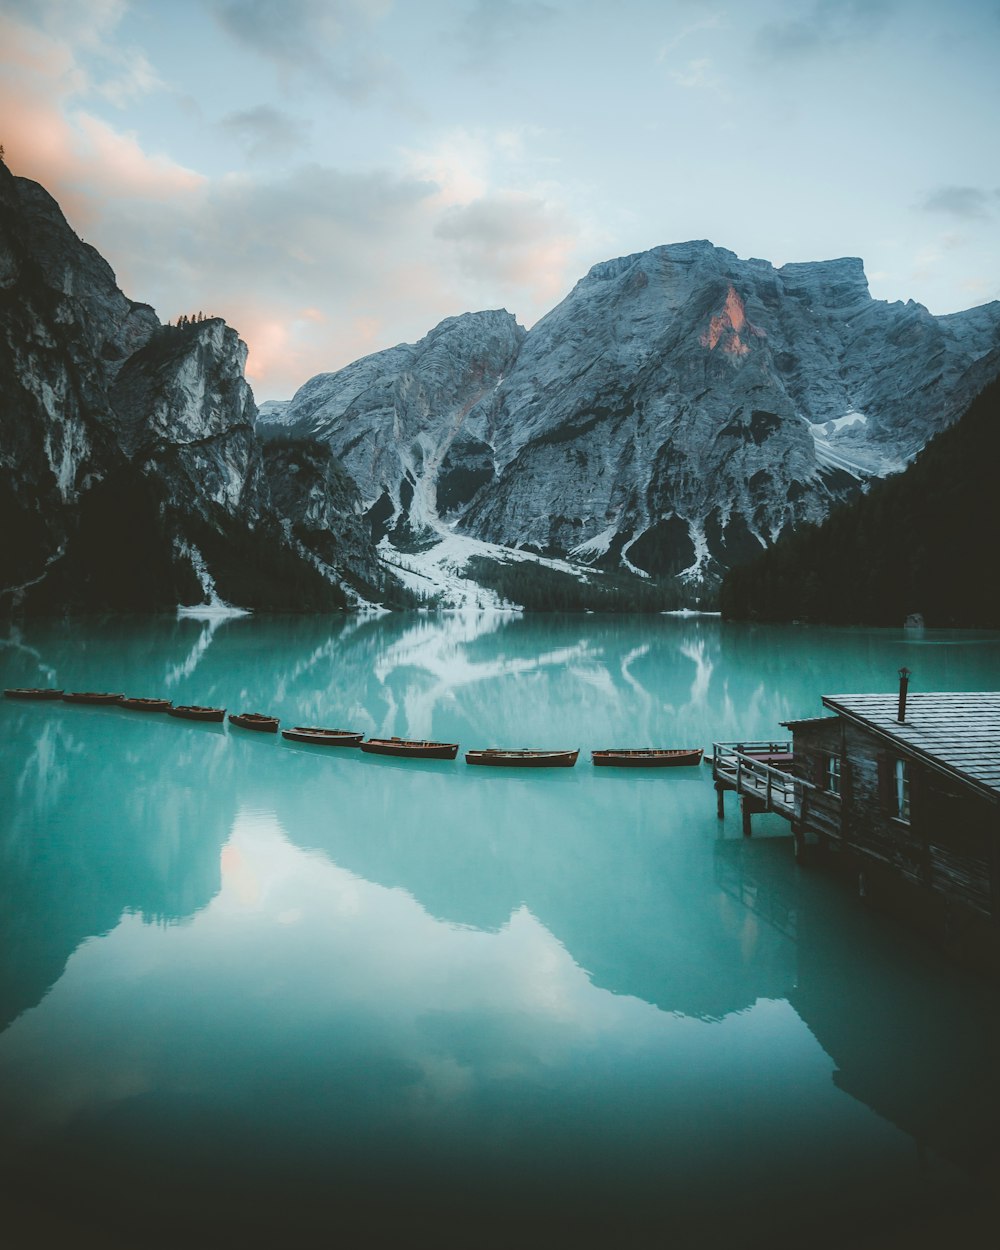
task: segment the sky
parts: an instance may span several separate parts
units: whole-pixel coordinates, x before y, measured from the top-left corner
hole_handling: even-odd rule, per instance
[[[1000,299],[1000,0],[573,0],[0,0],[0,138],[10,170],[44,184],[77,232],[109,260],[126,295],[153,305],[163,321],[198,312],[224,316],[249,345],[247,372],[258,402],[289,397],[306,379],[400,342],[417,340],[448,315],[503,306],[529,329],[597,262],[674,242],[706,238],[743,256],[783,263],[859,255],[876,299],[920,301],[937,315]]]

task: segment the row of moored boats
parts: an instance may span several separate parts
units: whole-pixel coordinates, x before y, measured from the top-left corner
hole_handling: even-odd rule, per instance
[[[363,733],[343,729],[298,726],[281,731],[282,737],[290,741],[328,747],[357,748],[366,753],[404,758],[452,760],[456,758],[460,744],[399,738],[366,738]],[[27,700],[61,700],[66,702],[111,706],[140,712],[161,713],[183,719],[206,722],[223,722],[227,715],[226,709],[196,705],[176,705],[165,699],[132,697],[116,693],[84,691],[67,691],[51,688],[17,688],[3,691],[7,698]],[[697,765],[704,755],[701,748],[622,748],[595,750],[591,752],[593,765],[616,767],[671,767]],[[465,752],[466,764],[505,767],[573,767],[579,755],[579,749],[566,750],[485,748]],[[280,718],[252,712],[228,715],[230,724],[252,731],[278,734]]]

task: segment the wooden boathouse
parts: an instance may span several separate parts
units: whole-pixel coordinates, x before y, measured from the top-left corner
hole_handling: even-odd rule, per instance
[[[907,673],[902,669],[899,694],[825,695],[822,700],[830,715],[784,723],[792,736],[790,743],[716,743],[713,747],[713,772],[721,817],[727,789],[740,795],[744,836],[750,836],[752,814],[772,811],[789,820],[798,858],[810,845],[856,876],[859,893],[880,900],[937,930],[970,956],[992,950],[989,962],[1000,969],[1000,692],[907,694]]]

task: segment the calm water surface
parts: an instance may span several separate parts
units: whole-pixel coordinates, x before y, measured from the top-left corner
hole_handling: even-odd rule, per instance
[[[752,841],[741,839],[735,803],[720,824],[708,767],[645,775],[592,769],[590,748],[629,745],[709,746],[714,738],[780,737],[783,719],[821,714],[820,694],[894,689],[899,665],[911,667],[915,692],[1000,687],[1000,635],[729,626],[711,619],[395,615],[379,619],[123,620],[25,626],[0,644],[2,684],[110,690],[278,714],[285,725],[314,724],[488,746],[581,747],[576,769],[532,774],[394,761],[119,710],[5,701],[0,708],[0,1180],[12,1217],[55,1221],[68,1233],[100,1230],[104,1246],[329,1245],[364,1221],[348,1244],[395,1244],[421,1234],[443,1245],[848,1246],[976,1202],[986,1190],[982,1163],[998,1159],[997,994],[863,906],[843,884],[794,864],[783,821],[759,817]]]

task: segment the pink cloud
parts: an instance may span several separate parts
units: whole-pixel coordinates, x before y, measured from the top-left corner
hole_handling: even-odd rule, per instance
[[[101,217],[103,204],[118,197],[167,200],[188,197],[205,182],[201,176],[164,156],[146,154],[134,136],[120,133],[103,121],[71,105],[74,98],[87,90],[86,76],[74,60],[71,50],[62,42],[3,17],[0,21],[0,114],[4,121],[3,142],[11,171],[42,183],[79,226],[89,226]]]
[[[164,157],[145,153],[133,135],[120,133],[93,116],[80,112],[75,115],[77,131],[83,137],[86,166],[97,171],[99,185],[104,193],[158,200],[184,198],[208,182],[205,177]],[[77,175],[82,177],[83,169],[78,167]]]
[[[566,289],[568,265],[579,246],[578,228],[562,207],[537,196],[501,190],[447,210],[440,218],[435,228],[435,235],[452,246],[462,271],[469,277],[526,293],[536,305],[551,301]]]
[[[416,342],[446,316],[504,304],[528,325],[566,291],[580,244],[578,225],[548,192],[531,195],[493,187],[489,143],[460,134],[429,158],[404,154],[403,168],[352,171],[321,164],[303,165],[274,176],[233,171],[208,177],[142,145],[141,136],[116,127],[86,108],[103,86],[89,80],[83,64],[121,70],[123,61],[102,27],[94,62],[59,24],[42,33],[10,18],[0,18],[0,135],[11,171],[37,180],[57,199],[70,221],[108,259],[128,296],[154,304],[163,319],[198,310],[225,317],[249,346],[248,376],[259,400],[288,397],[310,377],[402,341]],[[119,8],[110,0],[106,20],[113,23]]]

